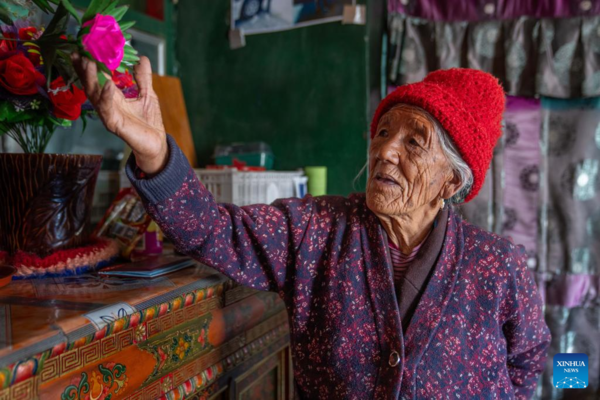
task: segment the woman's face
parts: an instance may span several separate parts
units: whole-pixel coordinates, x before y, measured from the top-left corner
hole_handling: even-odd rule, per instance
[[[408,214],[417,209],[424,207],[440,208],[442,198],[446,199],[452,196],[458,187],[458,183],[442,150],[434,126],[419,109],[404,105],[397,105],[384,114],[380,119],[369,149],[369,176],[366,193],[368,207],[377,214],[390,216]]]

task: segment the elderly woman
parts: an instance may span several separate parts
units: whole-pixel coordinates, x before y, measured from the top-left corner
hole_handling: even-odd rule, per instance
[[[174,140],[164,130],[147,60],[143,59],[135,71],[141,98],[129,103],[110,81],[100,89],[94,63],[76,59],[87,94],[108,129],[128,143],[133,151],[126,171],[151,215],[179,250],[214,268],[243,285],[280,294],[288,309],[295,381],[301,399],[427,399],[431,398],[524,399],[532,396],[545,361],[551,335],[543,319],[542,303],[521,251],[504,239],[464,222],[450,204],[473,199],[481,187],[492,156],[492,150],[501,133],[504,93],[496,80],[486,73],[462,68],[433,72],[424,81],[400,87],[381,102],[372,122],[367,192],[347,197],[329,196],[279,200],[270,205],[237,206],[217,203],[195,175]]]

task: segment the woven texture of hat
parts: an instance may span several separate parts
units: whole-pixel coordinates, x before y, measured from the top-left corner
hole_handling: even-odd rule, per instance
[[[461,68],[433,71],[421,82],[400,86],[382,100],[376,111],[371,124],[371,139],[375,136],[380,117],[395,105],[401,103],[414,105],[424,109],[437,119],[453,140],[463,159],[472,170],[474,180],[472,188],[464,202],[472,200],[478,193],[483,185],[493,154],[493,149],[502,132],[502,119],[505,106],[505,94],[497,79],[490,74],[477,70]]]

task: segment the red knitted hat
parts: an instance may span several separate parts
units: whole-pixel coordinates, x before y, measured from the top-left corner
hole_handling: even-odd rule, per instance
[[[421,107],[437,119],[452,139],[463,159],[472,170],[474,182],[471,190],[465,200],[466,203],[475,197],[482,186],[493,155],[493,149],[502,132],[501,124],[505,105],[505,94],[497,79],[485,72],[463,68],[446,69],[429,73],[423,81],[401,86],[384,98],[378,106],[371,124],[371,139],[375,135],[379,119],[390,109],[397,104],[403,103]]]

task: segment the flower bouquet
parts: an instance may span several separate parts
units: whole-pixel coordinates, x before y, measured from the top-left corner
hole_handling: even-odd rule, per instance
[[[26,20],[11,20],[7,13],[2,14],[4,25],[0,26],[0,135],[6,134],[16,141],[25,153],[43,153],[55,129],[61,126],[70,126],[73,121],[81,117],[85,125],[85,118],[92,110],[82,89],[71,59],[71,54],[76,52],[95,61],[98,67],[100,84],[104,83],[106,79],[112,79],[127,97],[137,97],[137,89],[127,69],[138,60],[136,52],[128,42],[130,35],[127,31],[135,22],[119,23],[129,7],[118,5],[118,0],[93,0],[81,17],[69,0],[32,0],[42,11],[53,16],[46,27],[34,27]],[[68,35],[67,26],[70,18],[74,18],[78,25],[77,35]]]
[[[127,98],[138,97],[137,87],[127,69],[139,59],[129,43],[130,35],[127,31],[134,22],[120,23],[128,8],[118,5],[118,0],[92,0],[82,16],[68,0],[4,0],[0,5],[0,82],[0,136],[7,135],[19,144],[24,153],[0,154],[0,196],[4,203],[0,210],[0,263],[15,265],[20,276],[45,276],[49,272],[71,274],[97,267],[100,261],[114,256],[111,244],[91,238],[89,224],[91,205],[102,157],[93,155],[43,154],[56,128],[68,126],[75,120],[82,117],[84,129],[86,116],[93,113],[75,69],[71,54],[78,53],[96,63],[100,85],[104,85],[110,78]],[[27,3],[52,17],[45,27],[34,26],[25,19],[11,17],[10,13],[5,12],[7,5],[21,6]],[[71,18],[76,19],[77,25],[75,32],[66,29]]]

